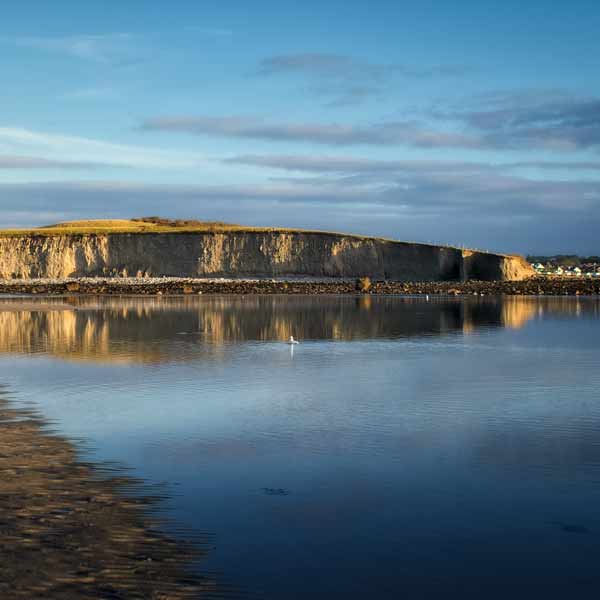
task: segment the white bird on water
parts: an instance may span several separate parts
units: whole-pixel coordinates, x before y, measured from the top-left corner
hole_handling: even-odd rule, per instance
[[[290,337],[287,343],[290,345],[300,344],[299,343],[299,341],[295,340],[293,336],[290,336]]]

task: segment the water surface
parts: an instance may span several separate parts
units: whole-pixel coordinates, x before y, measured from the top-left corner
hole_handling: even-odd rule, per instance
[[[85,441],[87,459],[120,462],[149,483],[162,483],[170,496],[165,507],[178,531],[210,540],[210,551],[198,567],[240,590],[243,596],[273,599],[312,598],[531,598],[596,598],[600,593],[600,369],[600,303],[594,298],[475,298],[461,299],[381,297],[252,297],[1,299],[0,304],[0,379],[12,389],[14,403],[36,406],[66,437]],[[283,342],[292,334],[302,342],[293,349]]]

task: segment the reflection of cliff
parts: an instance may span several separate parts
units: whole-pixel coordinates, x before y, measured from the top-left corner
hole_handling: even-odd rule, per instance
[[[28,353],[45,352],[52,355],[77,359],[104,360],[129,362],[127,357],[111,352],[111,325],[109,320],[103,319],[101,315],[87,314],[69,309],[62,310],[40,311],[33,310],[0,312],[0,352],[24,352]],[[151,353],[145,351],[143,360],[151,360]]]
[[[543,312],[543,304],[536,299],[522,298],[511,296],[504,299],[502,303],[502,320],[506,327],[517,329],[521,328],[541,311]]]
[[[500,298],[489,298],[484,301],[465,304],[465,318],[463,330],[466,334],[475,330],[479,324],[487,320],[491,324],[497,319],[497,325],[513,329],[520,329],[530,320],[543,310],[538,298],[508,296]]]
[[[78,297],[66,299],[0,299],[0,352],[41,352],[74,360],[156,363],[167,361],[188,360],[205,355],[215,356],[223,352],[225,343],[249,340],[265,341],[286,340],[291,335],[301,339],[335,339],[340,340],[441,335],[457,332],[467,333],[481,327],[521,327],[534,316],[554,313],[585,314],[598,311],[598,303],[559,298],[473,298],[463,299],[437,298],[426,301],[421,298],[397,297],[333,297],[214,296],[205,298],[191,297],[154,298]]]
[[[520,328],[533,319],[539,317],[549,316],[564,317],[591,317],[596,318],[600,317],[600,304],[592,299],[588,298],[558,297],[549,297],[543,298],[527,296],[509,296],[502,299],[502,318],[504,326],[512,328]]]

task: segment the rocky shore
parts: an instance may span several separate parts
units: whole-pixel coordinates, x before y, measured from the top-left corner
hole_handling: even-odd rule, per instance
[[[27,294],[66,295],[75,294],[140,295],[221,294],[352,294],[356,293],[371,294],[397,294],[412,295],[417,294],[466,295],[600,295],[600,279],[578,278],[549,278],[537,277],[519,281],[477,281],[403,282],[338,279],[319,280],[313,279],[282,280],[270,279],[204,279],[163,277],[165,278],[103,278],[0,280],[0,294]]]
[[[74,447],[69,441],[47,431],[46,424],[34,414],[12,409],[0,396],[0,574],[0,597],[4,600],[111,598],[181,599],[201,597],[213,587],[210,581],[193,576],[189,566],[197,556],[193,549],[159,532],[156,520],[147,512],[154,499],[128,492],[139,484],[129,478],[105,474],[92,466],[79,461]]]

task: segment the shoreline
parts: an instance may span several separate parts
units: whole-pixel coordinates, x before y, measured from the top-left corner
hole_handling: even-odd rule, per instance
[[[518,281],[429,281],[423,282],[373,281],[368,289],[362,289],[355,279],[201,279],[165,277],[161,278],[84,278],[62,279],[0,280],[0,295],[134,295],[265,294],[291,294],[316,295],[320,294],[415,295],[423,294],[442,295],[600,295],[600,279],[578,278],[534,278]]]
[[[4,599],[57,598],[65,599],[96,598],[169,598],[177,600],[198,597],[214,588],[212,581],[193,574],[191,565],[201,554],[189,544],[177,541],[159,530],[162,521],[150,512],[160,499],[145,494],[142,482],[128,476],[108,472],[80,460],[75,446],[68,440],[48,430],[48,424],[35,413],[10,407],[10,402],[0,396],[0,472],[4,475],[0,481],[0,596]]]

